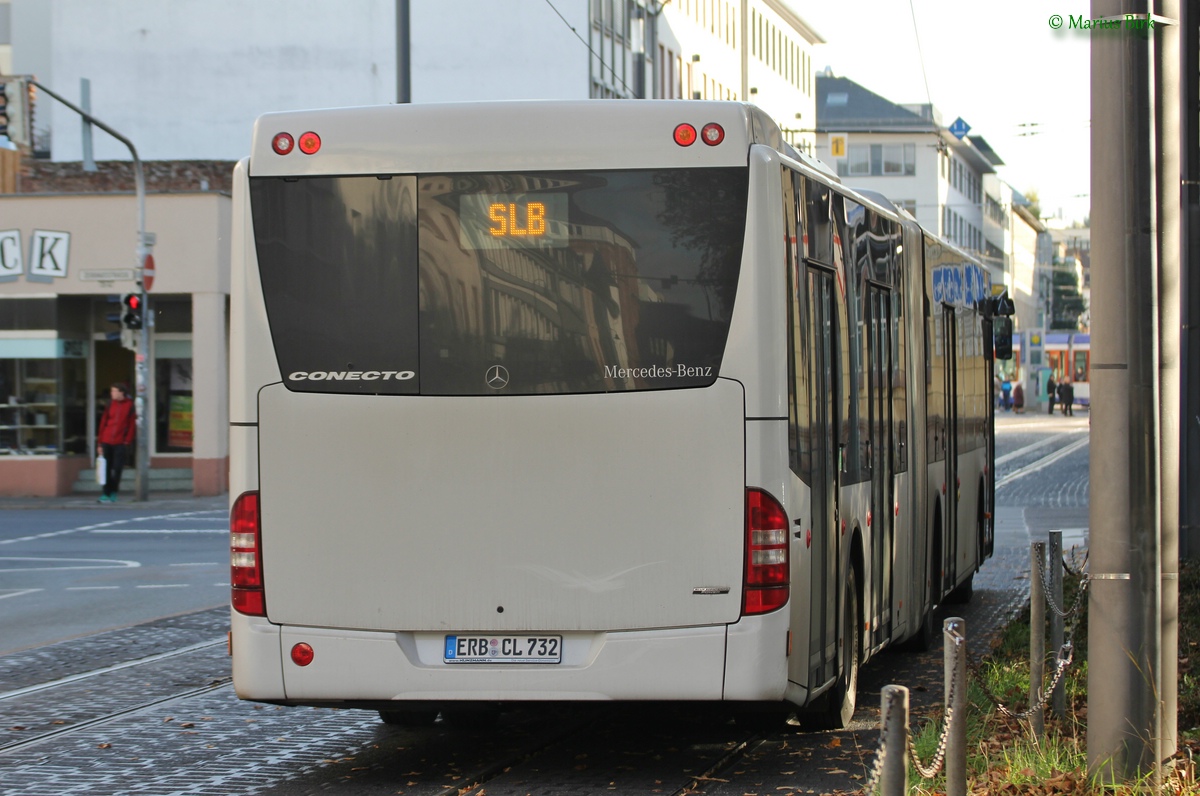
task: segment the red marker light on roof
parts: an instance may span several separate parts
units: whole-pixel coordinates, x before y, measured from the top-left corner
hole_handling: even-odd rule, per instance
[[[299,148],[304,154],[311,155],[315,153],[320,149],[321,143],[320,137],[314,132],[309,131],[301,135],[299,139]]]
[[[687,123],[681,123],[674,129],[674,139],[677,144],[684,147],[691,146],[697,139],[697,133],[695,127]]]
[[[272,147],[275,152],[280,155],[285,155],[291,152],[294,146],[294,141],[291,135],[287,133],[277,133],[272,140]]]
[[[713,146],[720,144],[724,138],[724,130],[719,124],[713,123],[709,123],[702,128],[701,134],[701,138],[706,145]]]

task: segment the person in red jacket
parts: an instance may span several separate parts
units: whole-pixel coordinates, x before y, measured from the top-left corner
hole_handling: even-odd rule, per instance
[[[97,441],[106,461],[106,479],[99,502],[106,503],[116,503],[122,470],[135,436],[136,420],[134,401],[130,399],[127,385],[117,382],[110,387],[111,399],[100,420]]]

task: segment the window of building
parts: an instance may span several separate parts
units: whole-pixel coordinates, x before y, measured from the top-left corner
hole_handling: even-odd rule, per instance
[[[193,448],[193,408],[192,363],[189,350],[188,356],[161,356],[164,352],[169,354],[186,352],[173,351],[160,342],[156,348],[158,355],[155,361],[156,391],[156,453],[190,453]]]
[[[0,359],[0,455],[56,455],[62,453],[86,453],[88,448],[86,409],[87,405],[85,343],[55,340],[32,340],[30,344],[45,344],[56,349],[61,343],[67,356],[50,358],[28,358]]]
[[[848,157],[843,161],[839,161],[839,171],[841,168],[841,164],[846,163],[848,167],[848,174],[852,176],[870,175],[870,151],[868,146],[860,145],[852,145],[848,147]]]
[[[911,176],[915,174],[915,144],[851,144],[848,148],[848,158],[838,161],[837,168],[839,176]]]
[[[882,150],[883,166],[882,173],[886,175],[899,175],[910,176],[915,174],[915,144],[897,144],[893,145],[883,145]]]

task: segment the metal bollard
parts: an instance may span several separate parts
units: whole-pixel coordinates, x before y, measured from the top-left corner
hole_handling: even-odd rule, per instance
[[[1030,684],[1029,688],[1031,712],[1029,717],[1035,742],[1041,744],[1045,734],[1044,719],[1044,707],[1041,703],[1043,684],[1043,670],[1045,658],[1045,593],[1041,575],[1044,559],[1045,543],[1034,541],[1031,545],[1031,567],[1030,624]]]
[[[950,716],[945,762],[947,796],[966,796],[967,790],[966,759],[967,748],[966,737],[967,676],[966,671],[966,624],[963,618],[951,617],[944,620],[944,659],[945,671],[944,678],[948,712]]]
[[[1049,534],[1048,556],[1050,589],[1053,600],[1052,605],[1057,607],[1051,611],[1050,622],[1050,647],[1056,651],[1061,650],[1064,643],[1064,627],[1065,619],[1059,612],[1064,609],[1063,586],[1062,530],[1051,530]],[[1065,683],[1061,677],[1053,690],[1051,705],[1053,715],[1061,719],[1066,716]]]
[[[887,685],[882,689],[881,704],[881,714],[884,718],[882,733],[884,759],[879,778],[879,796],[905,796],[907,791],[908,751],[908,733],[910,706],[909,691],[906,687],[895,685]]]

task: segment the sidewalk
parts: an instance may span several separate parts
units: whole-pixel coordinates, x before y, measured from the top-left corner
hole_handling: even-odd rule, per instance
[[[131,494],[121,493],[119,502],[111,504],[99,504],[95,494],[76,494],[52,497],[0,497],[0,511],[40,509],[109,511],[123,509],[180,512],[193,511],[228,510],[228,494],[213,496],[196,497],[189,492],[151,492],[146,502],[137,502]]]
[[[1087,426],[1090,422],[1089,410],[1078,406],[1074,407],[1074,416],[1064,416],[1058,408],[1053,415],[1048,413],[1046,405],[1028,407],[1022,412],[997,410],[995,414],[995,424],[997,429],[1020,424]]]

